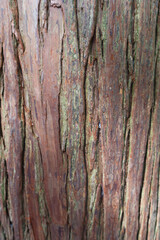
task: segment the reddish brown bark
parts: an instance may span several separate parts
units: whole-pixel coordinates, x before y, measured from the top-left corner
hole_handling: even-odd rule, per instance
[[[160,0],[118,0],[114,1],[82,0],[58,0],[54,1],[46,0],[25,1],[17,0],[0,0],[1,9],[0,14],[0,171],[0,239],[12,240],[31,239],[57,239],[70,240],[87,239],[112,240],[121,239],[156,240],[160,239],[159,188],[160,180],[159,176],[160,158],[160,54],[159,50],[160,42]]]

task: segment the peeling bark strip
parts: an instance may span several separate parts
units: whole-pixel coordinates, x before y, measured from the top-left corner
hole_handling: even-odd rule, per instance
[[[115,1],[81,0],[30,0],[26,1],[16,0],[0,0],[0,157],[0,240],[21,240],[25,239],[38,240],[78,240],[82,239],[111,240],[144,240],[160,240],[160,234],[160,126],[160,0],[119,0]]]

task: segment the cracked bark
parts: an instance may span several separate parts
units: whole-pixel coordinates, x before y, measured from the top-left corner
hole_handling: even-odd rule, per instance
[[[81,0],[58,0],[54,1],[46,0],[25,1],[17,0],[0,0],[1,9],[0,14],[0,239],[14,240],[31,239],[44,240],[61,239],[65,240],[85,239],[110,240],[119,239],[158,240],[160,236],[160,192],[159,188],[160,150],[160,10],[160,0],[119,0],[115,1]]]

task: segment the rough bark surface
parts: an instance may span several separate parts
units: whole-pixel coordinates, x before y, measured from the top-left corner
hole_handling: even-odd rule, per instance
[[[160,232],[160,105],[160,0],[13,0],[0,0],[0,157],[0,240],[59,240],[94,240],[145,240],[160,240]]]

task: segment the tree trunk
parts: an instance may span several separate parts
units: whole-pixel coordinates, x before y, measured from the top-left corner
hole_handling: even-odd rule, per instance
[[[0,157],[0,240],[81,240],[123,240],[160,240],[160,234],[160,131],[160,0],[154,0],[12,0],[0,0]]]

